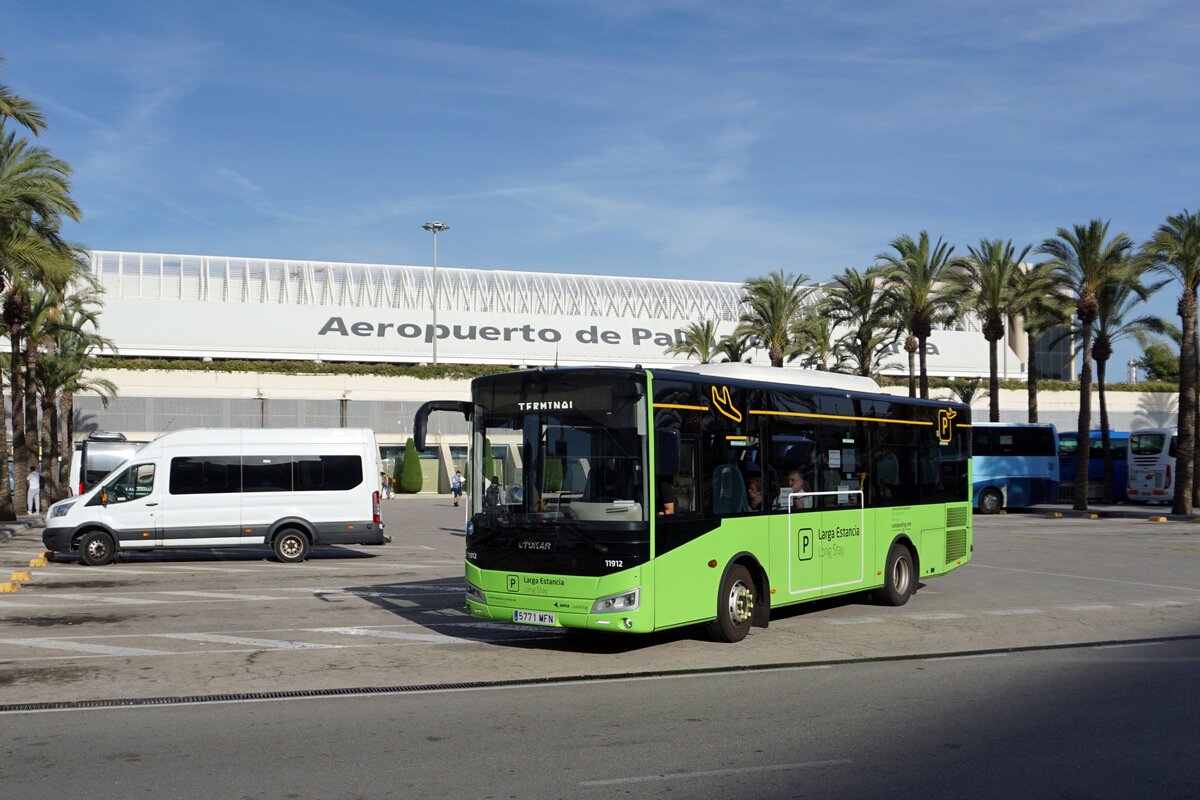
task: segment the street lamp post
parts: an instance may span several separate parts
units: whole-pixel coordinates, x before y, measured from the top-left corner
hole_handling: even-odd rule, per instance
[[[438,338],[437,317],[438,295],[437,268],[437,233],[447,230],[449,226],[440,221],[432,221],[425,223],[422,227],[433,234],[433,259],[432,276],[433,280],[432,301],[433,314],[432,321],[432,364],[437,365],[437,342]]]

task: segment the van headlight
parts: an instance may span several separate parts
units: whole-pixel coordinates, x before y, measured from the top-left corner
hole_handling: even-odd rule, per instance
[[[51,518],[61,517],[66,515],[75,503],[73,502],[60,503],[51,508],[49,516]]]
[[[476,602],[486,605],[487,602],[485,593],[478,587],[468,581],[466,584],[466,592],[467,598]]]
[[[602,613],[637,610],[640,600],[640,587],[636,589],[600,598],[593,604],[592,613]]]

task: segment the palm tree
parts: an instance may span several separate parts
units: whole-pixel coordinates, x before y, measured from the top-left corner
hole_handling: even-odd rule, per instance
[[[989,347],[989,421],[999,423],[999,373],[998,342],[1005,337],[1009,323],[1028,304],[1023,294],[1022,265],[1032,246],[1026,246],[1018,255],[1011,241],[981,239],[978,248],[968,247],[969,255],[954,262],[960,271],[950,272],[946,288],[962,299],[962,309],[975,311],[983,322],[982,330]]]
[[[718,353],[718,347],[716,333],[716,322],[712,320],[702,320],[689,324],[682,332],[682,337],[664,350],[665,354],[669,356],[683,356],[688,358],[697,357],[702,364],[710,363]]]
[[[1135,319],[1128,318],[1134,307],[1147,299],[1166,283],[1164,282],[1145,287],[1140,280],[1145,269],[1128,262],[1120,278],[1103,287],[1098,296],[1100,310],[1093,346],[1093,355],[1095,362],[1101,425],[1104,488],[1106,502],[1113,502],[1115,485],[1106,394],[1106,366],[1117,343],[1133,337],[1143,347],[1149,343],[1148,333],[1163,333],[1159,320],[1152,316],[1142,316]]]
[[[1185,211],[1169,217],[1141,249],[1142,255],[1150,261],[1151,269],[1180,281],[1181,289],[1177,310],[1182,322],[1182,337],[1180,355],[1180,373],[1176,485],[1173,512],[1177,514],[1190,514],[1194,506],[1196,477],[1200,472],[1195,465],[1200,449],[1196,447],[1198,384],[1196,339],[1197,335],[1197,291],[1200,286],[1200,214]]]
[[[971,405],[978,393],[980,387],[981,379],[977,378],[957,378],[949,380],[949,388],[953,397],[963,404]]]
[[[753,337],[745,334],[741,334],[735,332],[722,337],[717,346],[717,354],[723,356],[723,362],[739,363],[744,361],[749,363],[749,354],[756,346]]]
[[[1036,252],[1050,256],[1048,265],[1059,284],[1069,292],[1075,303],[1081,342],[1080,403],[1078,422],[1078,453],[1088,454],[1090,444],[1093,326],[1100,313],[1099,292],[1118,275],[1125,256],[1133,249],[1133,242],[1123,232],[1108,240],[1108,222],[1094,219],[1086,225],[1075,225],[1073,229],[1057,228],[1057,237],[1044,240]],[[1086,510],[1088,506],[1087,468],[1076,469],[1073,506],[1077,510]]]
[[[35,135],[40,134],[46,127],[45,118],[35,104],[14,93],[6,86],[0,85],[0,131],[2,131],[6,121],[11,119]],[[0,68],[5,63],[5,59],[0,55]]]
[[[848,268],[841,274],[834,277],[825,299],[823,309],[833,323],[847,328],[848,332],[838,340],[838,349],[844,363],[853,364],[856,374],[868,377],[878,374],[883,359],[888,356],[884,346],[895,343],[902,329],[893,310],[886,301],[888,297],[879,290],[880,270],[872,268],[860,274],[856,268]]]
[[[829,371],[829,362],[838,358],[833,339],[833,322],[826,316],[823,302],[804,309],[794,320],[792,332],[793,345],[788,355],[789,361],[802,357],[804,366],[813,365],[817,371]]]
[[[919,353],[920,397],[929,399],[926,345],[935,323],[952,321],[955,312],[952,299],[943,294],[941,287],[949,272],[954,247],[943,242],[940,238],[931,246],[929,234],[922,229],[916,242],[906,234],[889,243],[895,253],[882,253],[876,257],[882,264],[885,290],[888,300],[905,322],[908,332],[904,348],[909,354],[909,395],[916,396],[914,381],[914,355]]]
[[[94,330],[98,312],[85,303],[63,311],[54,321],[52,342],[49,351],[38,360],[36,376],[42,400],[43,434],[42,448],[60,468],[52,473],[51,490],[61,491],[65,483],[72,453],[73,431],[73,405],[75,395],[83,391],[98,393],[104,406],[117,395],[117,386],[108,379],[88,377],[87,367],[91,354],[99,348],[115,352],[115,345]],[[51,499],[62,499],[52,494]]]
[[[767,349],[772,367],[782,367],[786,356],[792,348],[794,337],[794,322],[812,289],[802,285],[810,279],[805,274],[797,275],[779,270],[766,276],[749,279],[744,283],[742,302],[745,308],[741,315],[737,333],[757,340]]]
[[[1056,329],[1063,327],[1070,314],[1065,297],[1054,280],[1050,268],[1043,264],[1038,264],[1022,272],[1020,293],[1026,298],[1026,305],[1022,312],[1022,325],[1026,335],[1027,369],[1028,423],[1038,423],[1038,383],[1040,376],[1038,361],[1038,347],[1042,339]]]

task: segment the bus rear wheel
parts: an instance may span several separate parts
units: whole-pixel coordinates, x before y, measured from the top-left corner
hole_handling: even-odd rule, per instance
[[[884,576],[884,585],[875,591],[875,598],[880,604],[892,606],[903,606],[915,591],[916,585],[916,577],[912,554],[907,546],[898,543],[893,545],[888,555]]]
[[[751,626],[754,611],[755,589],[749,572],[744,566],[736,565],[729,569],[721,583],[717,599],[717,617],[709,626],[709,632],[714,640],[727,643],[735,643],[745,639]]]
[[[999,490],[989,487],[981,492],[978,502],[978,507],[981,513],[988,514],[996,514],[1003,508],[1003,498]]]

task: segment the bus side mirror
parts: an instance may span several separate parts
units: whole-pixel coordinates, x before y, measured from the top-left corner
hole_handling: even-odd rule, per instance
[[[680,432],[676,429],[660,429],[656,431],[655,444],[655,473],[660,476],[673,476],[678,473],[680,462]]]

